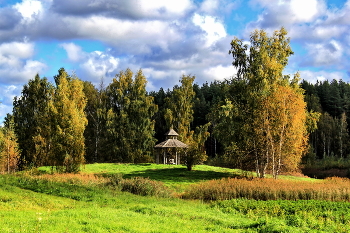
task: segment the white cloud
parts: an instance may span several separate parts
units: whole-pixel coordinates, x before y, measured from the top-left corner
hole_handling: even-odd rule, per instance
[[[100,51],[95,51],[93,52],[88,54],[88,58],[80,67],[85,71],[83,72],[92,78],[96,80],[98,80],[103,77],[115,75],[119,63],[119,59],[107,54]]]
[[[291,14],[295,17],[293,17],[295,21],[300,22],[309,22],[313,20],[317,17],[319,13],[322,9],[320,6],[323,4],[316,0],[306,0],[308,1],[302,0],[293,0],[291,1],[286,1],[285,0],[286,4],[290,3]]]
[[[20,85],[0,85],[0,103],[1,101],[0,108],[0,124],[1,126],[4,119],[4,118],[8,113],[12,113],[13,107],[13,101],[15,96],[19,96],[21,92],[22,88],[22,86]]]
[[[32,56],[34,52],[34,45],[33,43],[13,42],[9,42],[11,43],[6,43],[0,44],[0,56],[9,58],[14,57],[22,59],[28,58]]]
[[[257,22],[251,22],[248,26],[248,31],[252,31],[252,29],[259,28],[271,29],[274,30],[283,26],[289,29],[293,24],[308,23],[314,23],[317,17],[325,13],[326,9],[326,5],[323,0],[279,0],[276,5],[276,1],[264,0],[252,0],[250,5],[257,5],[261,6],[264,10],[259,16]]]
[[[38,16],[43,12],[43,6],[41,2],[36,0],[24,0],[20,3],[18,3],[14,5],[14,7],[22,16],[26,22],[30,22],[32,21]]]
[[[192,20],[194,24],[195,25],[200,27],[206,34],[206,46],[210,46],[214,44],[218,40],[227,36],[226,30],[223,24],[224,23],[219,22],[215,17],[209,16],[203,16],[196,13],[195,13]]]
[[[193,8],[193,3],[189,0],[171,0],[163,1],[165,0],[160,0],[144,1],[140,0],[135,2],[135,6],[137,5],[136,11],[138,11],[144,15],[148,15],[148,17],[163,17],[163,15],[170,15],[173,17],[180,17],[184,16],[186,12]]]
[[[102,78],[110,77],[116,74],[120,59],[113,56],[109,53],[109,50],[105,52],[99,51],[94,51],[90,53],[86,52],[79,46],[73,43],[64,43],[60,45],[66,50],[69,61],[77,65],[78,69],[76,71],[79,75],[81,79],[86,80],[92,81],[96,83]]]
[[[204,1],[203,1],[200,7],[200,10],[206,13],[210,14],[214,14],[217,9],[218,9],[219,5],[219,0],[206,0]]]
[[[73,62],[76,62],[80,60],[84,55],[84,54],[80,46],[75,45],[77,44],[71,43],[62,43],[61,46],[62,47],[66,50],[68,57],[69,60]]]
[[[222,81],[226,79],[228,79],[234,76],[237,72],[237,70],[232,65],[226,66],[219,65],[217,66],[208,68],[203,71],[204,75],[210,79],[208,80],[218,80]]]
[[[306,62],[304,63],[313,63],[310,65],[321,66],[327,66],[340,64],[342,59],[343,53],[343,49],[340,43],[334,40],[330,40],[332,41],[326,43],[320,44],[322,43],[314,44],[308,44],[307,47],[309,55]],[[311,61],[310,59],[311,56]]]
[[[106,42],[122,50],[128,50],[128,53],[138,54],[150,52],[150,46],[158,46],[166,50],[170,43],[181,39],[181,32],[178,32],[173,24],[166,21],[153,20],[149,21],[135,21],[116,19],[99,16],[93,16],[87,19],[71,17],[67,17],[63,20],[67,26],[69,31],[74,31],[77,37],[93,39]]]
[[[305,70],[301,70],[303,71],[299,71],[300,75],[300,78],[305,80],[309,82],[314,84],[318,81],[333,80],[333,79],[338,80],[338,81],[342,79],[344,80],[345,74],[341,72],[337,71],[317,71]]]
[[[34,54],[34,43],[16,42],[12,42],[10,43],[4,43],[0,45],[0,83],[8,83],[15,84],[19,83],[24,82],[32,78],[38,73],[43,72],[47,67],[44,63],[30,59]]]

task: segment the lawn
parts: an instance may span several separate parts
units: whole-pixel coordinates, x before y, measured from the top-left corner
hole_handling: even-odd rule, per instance
[[[117,188],[108,184],[106,176],[112,176],[116,174],[123,174],[124,179],[138,176],[164,182],[167,186],[176,192],[181,185],[181,192],[193,185],[215,179],[238,177],[243,175],[242,171],[208,166],[196,166],[193,172],[186,171],[186,167],[148,164],[137,165],[119,164],[94,164],[85,166],[81,174],[73,175],[48,175],[50,168],[41,168],[42,172],[36,172],[14,175],[0,175],[0,232],[7,232],[349,232],[350,226],[349,202],[337,202],[309,200],[291,201],[275,200],[263,201],[240,199],[204,202],[200,200],[186,200],[174,197],[163,198],[154,196],[141,196],[121,191]],[[315,184],[310,180],[295,178],[301,182],[310,182],[310,185]]]

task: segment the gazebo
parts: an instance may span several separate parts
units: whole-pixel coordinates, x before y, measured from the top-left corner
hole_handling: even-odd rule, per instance
[[[160,154],[159,152],[163,152],[163,164],[173,164],[177,165],[180,164],[180,154],[178,157],[177,148],[189,148],[187,147],[189,146],[182,142],[177,139],[178,133],[172,129],[171,129],[164,135],[166,136],[166,140],[160,143],[155,146],[155,149],[160,149],[160,151],[157,151],[156,156],[156,162],[158,165],[161,161]],[[170,152],[174,152],[175,150],[175,156]]]

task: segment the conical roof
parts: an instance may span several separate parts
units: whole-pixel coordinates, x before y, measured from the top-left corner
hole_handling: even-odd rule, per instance
[[[171,129],[164,135],[167,136],[178,136],[179,135],[175,130]]]
[[[166,140],[156,145],[155,148],[189,148],[187,147],[189,146],[175,138],[179,135],[178,134],[175,130],[171,129],[164,135],[168,138]]]
[[[156,145],[155,148],[186,148],[189,146],[184,143],[176,139],[168,139]]]

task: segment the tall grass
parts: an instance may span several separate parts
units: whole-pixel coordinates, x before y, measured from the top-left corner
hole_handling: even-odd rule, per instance
[[[233,178],[224,178],[226,179],[208,181],[192,185],[182,196],[183,198],[190,199],[213,200],[226,200],[240,198],[259,200],[318,200],[341,201],[350,201],[350,180],[343,178],[330,178],[323,181],[313,182],[283,180],[267,179],[258,179],[258,178],[250,180]]]

